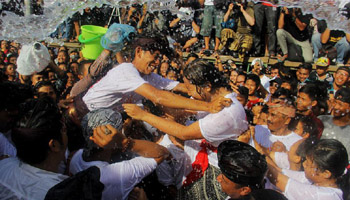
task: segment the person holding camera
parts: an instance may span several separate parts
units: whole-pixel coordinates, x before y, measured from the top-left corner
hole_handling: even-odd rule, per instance
[[[232,19],[234,20],[236,25],[233,29],[229,28],[225,28],[221,33],[221,38],[225,37],[227,42],[231,38],[233,39],[233,43],[222,45],[227,47],[231,51],[233,52],[233,56],[236,57],[243,58],[250,50],[253,44],[252,28],[255,24],[253,4],[252,2],[246,3],[240,1],[236,1],[229,4],[228,9],[224,17],[224,23]]]
[[[288,51],[292,50],[292,46],[294,45],[296,53],[301,47],[301,52],[304,62],[311,63],[313,60],[313,54],[311,45],[309,41],[310,36],[307,28],[310,22],[310,15],[303,15],[300,8],[294,8],[288,9],[287,7],[283,7],[281,10],[280,16],[278,21],[277,40],[282,50],[283,56],[279,56],[279,62],[283,62],[286,58],[290,59],[292,57],[298,57],[297,53],[294,55]]]

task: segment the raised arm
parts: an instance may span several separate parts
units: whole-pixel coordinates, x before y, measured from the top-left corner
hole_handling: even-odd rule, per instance
[[[164,90],[160,90],[147,83],[145,83],[136,89],[135,92],[140,95],[152,101],[153,103],[162,105],[167,107],[174,108],[181,108],[190,110],[203,111],[214,113],[221,111],[225,107],[231,105],[231,100],[223,97],[211,102],[207,102],[186,98]]]
[[[99,146],[103,148],[109,149],[113,149],[118,148],[124,151],[129,150],[141,156],[149,158],[154,158],[157,163],[161,163],[164,159],[168,158],[170,154],[168,150],[164,147],[153,142],[143,140],[131,139],[125,137],[122,133],[117,131],[114,127],[110,125],[105,125],[107,126],[102,125],[94,129],[93,136],[89,138]],[[105,130],[109,130],[112,134],[105,134]]]
[[[288,9],[285,7],[283,7],[282,9],[282,13],[281,11],[280,16],[278,20],[278,29],[283,29],[284,27],[284,19],[286,14],[288,14]]]
[[[124,109],[126,113],[130,116],[135,119],[144,121],[163,132],[180,139],[184,140],[203,139],[199,126],[199,122],[198,121],[194,123],[189,126],[185,126],[178,123],[174,121],[168,120],[167,119],[156,116],[148,112],[141,109],[141,108],[134,104],[123,104]]]
[[[251,16],[244,8],[242,4],[236,4],[240,6],[240,10],[243,14],[243,15],[245,18],[247,22],[250,26],[254,26],[255,22],[254,16]]]

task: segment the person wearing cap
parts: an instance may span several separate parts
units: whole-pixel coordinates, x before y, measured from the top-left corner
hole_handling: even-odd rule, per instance
[[[322,115],[317,117],[324,123],[324,128],[323,133],[321,139],[336,139],[342,142],[346,148],[348,153],[350,153],[350,139],[349,135],[350,131],[350,88],[342,88],[336,92],[335,97],[333,108],[330,115]]]
[[[265,99],[266,101],[271,102],[272,100],[272,98],[271,98],[277,90],[278,89],[281,87],[282,83],[282,79],[281,79],[277,77],[271,80],[270,81],[269,89],[269,93]]]
[[[158,165],[169,156],[168,150],[164,147],[149,141],[126,138],[122,131],[123,122],[121,114],[110,109],[100,109],[89,112],[83,119],[82,124],[83,134],[86,141],[84,149],[78,150],[71,159],[69,170],[73,175],[92,166],[97,166],[101,172],[100,180],[104,183],[105,187],[102,193],[102,199],[127,199],[129,194],[138,183],[145,177],[155,170]],[[141,156],[128,160],[124,160],[119,162],[111,163],[112,158],[112,154],[127,152],[129,151],[137,154]],[[106,137],[106,135],[112,137],[114,142],[112,145],[101,148],[89,138],[93,139],[96,137]]]
[[[227,199],[253,199],[257,200],[260,199],[269,199],[274,200],[281,199],[286,199],[283,195],[275,191],[264,189],[264,178],[267,171],[267,163],[264,156],[249,145],[238,141],[228,140],[220,144],[218,148],[218,162],[221,172],[217,177],[217,179],[220,184],[223,191],[229,196]]]
[[[328,72],[328,68],[330,64],[330,60],[329,59],[325,57],[322,57],[318,59],[317,60],[315,63],[316,67],[316,71],[311,72],[309,76],[310,81],[316,81],[318,80],[324,82],[328,82],[330,85],[333,81],[333,79],[332,75]]]
[[[252,67],[251,73],[258,75],[260,79],[261,84],[268,92],[269,86],[269,84],[270,78],[265,75],[263,71],[263,70],[265,67],[263,61],[262,62],[261,58],[256,58],[252,61],[251,65]]]

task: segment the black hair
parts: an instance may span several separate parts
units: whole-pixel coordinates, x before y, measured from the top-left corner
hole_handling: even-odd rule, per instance
[[[303,127],[303,132],[305,133],[309,133],[309,138],[313,139],[317,138],[319,133],[316,122],[309,116],[301,115],[297,115],[296,117],[292,119],[290,123],[288,125],[288,129],[294,131],[299,122],[301,122]]]
[[[327,99],[328,101],[327,87],[325,83],[320,81],[314,81],[316,82],[308,83],[301,88],[300,87],[299,93],[302,93],[300,92],[307,94],[309,98],[313,101],[315,100],[317,101],[317,105],[311,109],[316,114],[323,114],[327,112],[328,112],[328,108]]]
[[[343,199],[349,199],[350,186],[349,185],[349,179],[350,173],[348,172],[344,174],[346,167],[349,165],[348,160],[348,154],[346,149],[343,144],[339,141],[334,139],[320,139],[307,153],[307,157],[311,158],[316,165],[318,169],[323,171],[327,170],[332,173],[332,178],[336,179],[338,185],[343,192]]]
[[[272,96],[273,99],[280,99],[284,101],[289,103],[290,104],[294,102],[295,100],[291,91],[284,88],[280,88],[282,87],[278,88]],[[284,98],[280,97],[282,96],[286,96]]]
[[[257,89],[260,85],[261,83],[260,77],[258,75],[254,74],[248,74],[246,78],[246,82],[247,80],[251,80],[255,82],[256,86]]]
[[[312,65],[309,63],[303,63],[299,65],[298,68],[299,69],[305,69],[309,71],[309,74],[312,70]]]
[[[38,91],[41,87],[48,86],[52,87],[55,93],[56,93],[57,99],[59,99],[59,94],[58,94],[55,86],[49,81],[39,81],[39,83],[38,81],[34,87],[33,86],[34,95],[38,96]]]
[[[222,72],[221,72],[216,68],[215,68],[213,64],[205,60],[201,59],[196,59],[187,66],[184,70],[183,75],[193,84],[198,88],[203,88],[207,86],[210,84],[212,89],[214,89],[222,87],[227,87],[228,83],[228,80],[224,77]]]
[[[244,100],[248,100],[249,94],[249,89],[244,86],[238,86],[238,89],[237,89],[240,95],[241,95],[246,99]]]
[[[155,51],[160,51],[161,54],[165,55],[169,58],[171,58],[174,53],[172,49],[169,47],[169,43],[167,38],[164,34],[154,31],[156,32],[146,32],[136,35],[131,38],[133,38],[130,42],[126,43],[124,51],[133,59],[135,55],[135,51],[136,47],[141,47],[142,50],[149,51],[152,53]]]
[[[61,120],[62,118],[56,103],[52,99],[48,97],[44,97],[39,99],[33,99],[25,103],[21,108],[22,113],[21,117],[17,122],[15,127],[12,131],[12,139],[15,145],[17,150],[17,154],[18,158],[27,163],[32,165],[40,163],[44,161],[47,157],[50,148],[49,145],[49,141],[52,139],[59,141],[62,145],[62,132],[63,124]]]
[[[282,78],[282,85],[283,83],[287,83],[291,86],[291,90],[290,90],[292,95],[296,96],[297,94],[297,90],[298,86],[297,88],[298,83],[296,78],[293,76],[284,76],[286,77]]]
[[[317,143],[318,139],[314,138],[308,138],[302,142],[298,147],[296,151],[296,156],[297,154],[300,158],[301,156],[301,162],[300,160],[301,165],[301,167],[300,165],[302,171],[304,171],[304,168],[302,163],[306,160],[306,156],[308,151],[312,148],[316,141]]]
[[[31,87],[32,86],[21,84],[16,82],[10,81],[6,81],[2,83],[0,83],[0,94],[2,94],[2,96],[0,99],[0,111],[5,110],[7,110],[18,109],[20,104],[27,100],[27,99],[31,99],[33,97],[33,93]]]
[[[78,75],[82,75],[87,71],[89,70],[87,69],[86,68],[85,70],[84,65],[89,64],[91,64],[88,66],[92,66],[90,65],[95,61],[93,60],[84,60],[79,63],[78,71]]]

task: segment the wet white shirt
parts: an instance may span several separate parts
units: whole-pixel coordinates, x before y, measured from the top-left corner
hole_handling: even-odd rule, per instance
[[[171,90],[179,84],[179,82],[166,79],[154,73],[147,75],[141,75],[132,63],[122,63],[112,69],[99,81],[92,86],[82,98],[87,107],[90,111],[95,110],[101,108],[110,108],[116,110],[120,112],[123,111],[122,103],[138,103],[144,98],[141,96],[134,92],[137,88],[146,83],[148,83],[153,86],[159,89]]]
[[[97,166],[100,170],[100,182],[104,184],[104,189],[102,193],[102,199],[106,200],[113,199],[121,200],[128,199],[128,195],[133,189],[140,181],[154,170],[156,169],[157,165],[156,161],[152,158],[137,157],[129,160],[110,164],[102,161],[97,161],[87,162],[83,160],[82,156],[83,150],[79,149],[74,155],[71,160],[70,165],[70,173],[75,174],[88,168],[92,166]]]
[[[284,194],[290,200],[298,200],[302,199],[313,200],[343,200],[343,193],[339,188],[323,187],[314,185],[305,177],[305,173],[303,172],[287,170],[283,170],[283,173],[289,177],[290,177],[287,183]]]
[[[201,119],[199,119],[199,124],[201,132],[204,138],[211,144],[216,147],[222,142],[226,140],[234,140],[245,131],[246,131],[248,127],[248,123],[246,120],[246,115],[243,107],[240,103],[236,98],[236,94],[232,93],[225,96],[226,98],[230,98],[232,102],[231,106],[225,108],[217,113],[212,113],[207,115]],[[186,155],[184,163],[185,167],[185,176],[192,171],[192,164],[195,160],[198,153],[202,148],[200,146],[202,140],[186,140],[184,150]],[[214,166],[218,168],[217,153],[210,151],[212,150],[207,149],[209,163]]]
[[[40,169],[27,164],[21,161],[16,157],[11,157],[0,161],[0,199],[15,199],[38,200],[43,200],[45,197],[48,190],[57,184],[68,178],[68,176]]]

